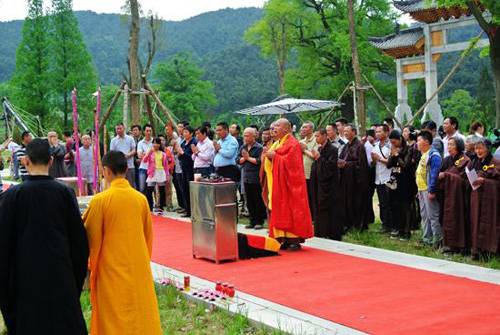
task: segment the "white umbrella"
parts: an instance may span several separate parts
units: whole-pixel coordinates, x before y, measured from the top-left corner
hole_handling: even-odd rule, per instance
[[[297,99],[291,98],[287,98],[282,100],[276,101],[266,104],[245,109],[235,112],[236,113],[248,115],[278,115],[292,113],[330,109],[341,105],[342,104],[334,101],[320,100]]]

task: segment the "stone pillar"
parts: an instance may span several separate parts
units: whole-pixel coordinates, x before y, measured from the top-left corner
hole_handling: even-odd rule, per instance
[[[431,50],[432,46],[432,42],[431,33],[429,25],[425,24],[423,27],[425,39],[425,71],[426,93],[426,99],[429,99],[432,95],[437,89],[438,85],[437,70],[437,64],[433,59]],[[436,95],[433,100],[429,103],[425,109],[421,120],[424,122],[428,114],[429,118],[435,122],[438,126],[442,125],[443,119],[442,111],[438,101],[438,96]]]
[[[397,90],[398,104],[395,110],[395,116],[401,124],[405,125],[404,124],[411,119],[412,115],[410,106],[408,104],[408,93],[407,82],[403,79],[404,73],[403,67],[401,58],[396,60],[397,80]],[[397,127],[396,123],[395,125],[396,129]]]

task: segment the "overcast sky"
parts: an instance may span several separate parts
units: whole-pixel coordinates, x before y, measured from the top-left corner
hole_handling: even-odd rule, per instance
[[[246,7],[260,7],[264,4],[265,0],[167,0],[141,0],[140,2],[145,13],[150,9],[158,12],[160,16],[167,20],[182,20],[206,12],[229,7],[235,8]],[[75,11],[82,10],[91,10],[98,13],[118,13],[125,0],[73,0],[74,8]],[[6,21],[20,19],[24,19],[27,14],[27,0],[0,0],[0,21]],[[50,0],[43,0],[48,7]]]

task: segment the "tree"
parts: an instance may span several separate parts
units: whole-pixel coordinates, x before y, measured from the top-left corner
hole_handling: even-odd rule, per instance
[[[445,116],[452,116],[456,117],[460,120],[461,130],[466,133],[471,122],[475,121],[480,119],[480,115],[478,112],[479,109],[476,101],[470,95],[468,91],[461,89],[454,92],[449,99],[441,102],[444,112]]]
[[[189,119],[191,123],[196,124],[205,120],[207,108],[217,104],[212,85],[209,81],[202,80],[203,70],[198,69],[194,63],[190,62],[188,53],[176,55],[170,62],[157,63],[154,74],[155,79],[159,82],[162,102],[178,117],[182,119]]]
[[[451,7],[452,6],[460,6],[464,8],[468,8],[472,14],[476,19],[486,35],[487,35],[490,43],[489,49],[489,53],[491,64],[493,71],[495,91],[496,109],[496,127],[500,127],[500,1],[496,0],[437,0],[437,4],[441,6]],[[482,7],[490,12],[493,18],[488,19],[480,8]]]
[[[299,12],[293,1],[294,0],[269,0],[264,6],[264,17],[259,21],[255,25],[245,32],[245,38],[251,43],[259,45],[265,57],[275,56],[280,79],[280,87],[279,91],[281,96],[285,94],[285,70],[291,47],[294,43],[295,37],[295,31],[292,21],[296,19]]]
[[[479,118],[477,119],[484,124],[487,129],[495,125],[495,98],[494,87],[491,76],[487,68],[484,65],[481,69],[480,76],[478,82],[477,101]]]
[[[130,11],[131,17],[130,26],[129,45],[128,62],[130,74],[130,89],[133,91],[139,91],[141,87],[141,78],[139,58],[138,54],[139,42],[140,19],[139,14],[139,5],[137,0],[128,0],[130,7]],[[130,100],[131,116],[132,124],[137,124],[140,120],[140,95],[130,94]]]
[[[349,37],[349,12],[346,0],[294,0],[302,15],[296,22],[297,37],[297,68],[288,70],[288,91],[295,96],[307,96],[325,99],[337,99],[354,77],[351,45]],[[383,80],[388,81],[394,75],[395,67],[393,60],[380,54],[368,41],[368,37],[387,35],[393,30],[393,22],[397,21],[397,16],[391,9],[389,2],[385,0],[374,0],[366,1],[356,0],[353,4],[356,9],[355,23],[356,31],[356,40],[360,66],[364,73],[377,88],[381,95],[385,97],[396,97],[394,84],[388,85],[383,84]],[[350,121],[354,119],[352,97],[348,91],[340,101],[344,104],[342,108],[342,114]]]
[[[49,69],[50,67],[50,56],[49,23],[48,18],[43,11],[43,0],[28,0],[28,16],[23,24],[22,37],[22,41],[18,48],[16,56],[16,71],[12,78],[12,83],[15,88],[15,95],[21,107],[26,110],[40,117],[42,125],[47,121],[47,115],[50,109],[49,97],[50,93],[49,85],[50,81]]]
[[[56,101],[62,101],[61,106],[64,114],[63,129],[68,129],[68,117],[71,111],[71,91],[75,86],[80,91],[88,93],[95,86],[96,78],[92,63],[92,59],[88,53],[78,28],[78,23],[72,11],[72,0],[52,0],[52,13],[51,17],[52,25],[52,42],[51,53],[54,58],[53,65],[51,73],[52,81],[56,94]]]
[[[365,100],[365,96],[364,92],[358,89],[362,86],[362,78],[357,46],[355,24],[355,17],[354,0],[348,0],[349,26],[349,38],[351,47],[352,57],[352,64],[354,73],[355,81],[356,100],[357,110],[357,115],[360,128],[360,133],[364,135],[366,128]]]

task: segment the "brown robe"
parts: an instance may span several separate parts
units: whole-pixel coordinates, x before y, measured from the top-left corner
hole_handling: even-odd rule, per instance
[[[471,216],[472,238],[472,250],[474,254],[480,251],[489,251],[494,253],[499,251],[500,229],[500,161],[495,159],[491,154],[483,161],[478,158],[474,159],[470,164],[469,169],[475,169],[479,177],[485,178],[484,183],[480,188],[471,192]]]
[[[369,171],[365,148],[362,142],[356,137],[344,147],[339,158],[346,161],[345,168],[340,169],[340,188],[341,192],[340,199],[340,212],[343,222],[343,227],[350,228],[368,228],[368,224],[374,222],[374,216],[372,200],[370,193]]]
[[[336,240],[341,240],[343,231],[342,221],[334,215],[337,213],[336,206],[338,202],[338,150],[333,144],[328,141],[325,146],[319,148],[320,157],[312,163],[310,179],[313,191],[313,195],[312,199],[313,205],[314,236],[328,238]]]
[[[469,192],[469,183],[466,174],[465,169],[470,163],[469,158],[463,154],[459,154],[454,157],[449,156],[444,159],[440,172],[444,173],[445,177],[439,180],[438,187],[438,198],[440,202],[440,221],[442,226],[443,240],[444,245],[451,248],[466,248],[470,247],[470,231],[469,208],[469,202],[468,198]]]

